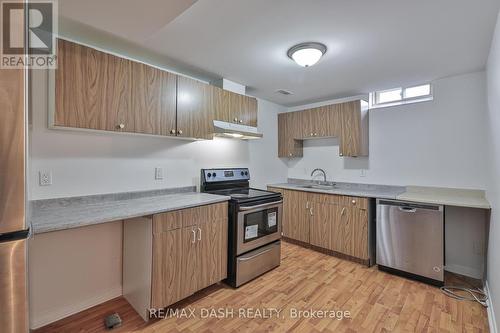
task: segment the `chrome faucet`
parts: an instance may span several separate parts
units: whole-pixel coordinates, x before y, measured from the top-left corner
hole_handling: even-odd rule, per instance
[[[326,173],[323,169],[319,168],[314,169],[311,173],[311,177],[313,177],[314,173],[317,171],[322,172],[324,180],[324,184],[325,183],[327,182],[326,177]]]

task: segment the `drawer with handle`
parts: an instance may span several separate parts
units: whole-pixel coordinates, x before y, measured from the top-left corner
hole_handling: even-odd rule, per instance
[[[236,286],[239,286],[268,271],[280,265],[281,245],[279,241],[270,244],[249,252],[237,257],[236,266],[237,264],[236,270],[237,274],[236,279]]]

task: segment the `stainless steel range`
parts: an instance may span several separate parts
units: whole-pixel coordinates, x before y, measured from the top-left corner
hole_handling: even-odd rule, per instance
[[[237,287],[270,270],[280,265],[280,249],[282,206],[283,200],[281,194],[272,192],[255,189],[249,187],[250,174],[248,168],[232,168],[228,169],[201,169],[201,192],[230,196],[228,215],[228,277],[227,281],[232,287]]]

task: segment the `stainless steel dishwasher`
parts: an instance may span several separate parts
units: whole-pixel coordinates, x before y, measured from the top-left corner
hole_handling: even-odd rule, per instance
[[[376,239],[376,259],[379,269],[393,273],[415,278],[437,285],[442,285],[444,281],[444,207],[439,205],[422,204],[400,201],[377,199]]]

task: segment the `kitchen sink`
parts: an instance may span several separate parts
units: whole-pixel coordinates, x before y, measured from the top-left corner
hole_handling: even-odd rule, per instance
[[[310,184],[312,185],[303,185],[299,187],[304,188],[315,189],[328,190],[333,190],[338,188],[336,184],[330,185],[314,184]]]

